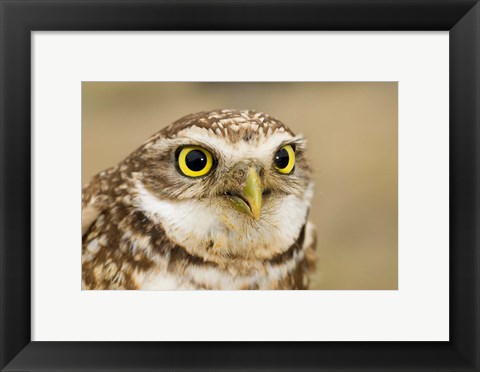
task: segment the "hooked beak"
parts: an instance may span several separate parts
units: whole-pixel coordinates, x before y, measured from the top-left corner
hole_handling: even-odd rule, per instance
[[[240,194],[229,194],[228,197],[234,208],[238,211],[250,215],[254,220],[259,220],[262,206],[262,194],[263,192],[260,178],[255,168],[253,167],[249,167],[245,181],[245,185]]]

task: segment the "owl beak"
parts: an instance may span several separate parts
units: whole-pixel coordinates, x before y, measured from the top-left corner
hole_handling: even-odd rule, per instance
[[[240,195],[230,195],[229,197],[230,201],[235,209],[241,212],[250,215],[254,220],[259,220],[262,206],[262,186],[260,178],[257,171],[254,167],[250,167],[248,170],[244,186]]]

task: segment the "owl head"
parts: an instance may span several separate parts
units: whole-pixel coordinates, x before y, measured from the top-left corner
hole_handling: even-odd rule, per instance
[[[135,157],[141,160],[141,171],[137,175],[138,205],[150,216],[159,220],[171,236],[180,243],[197,249],[201,247],[225,254],[245,255],[250,254],[261,256],[268,250],[282,251],[288,248],[304,225],[312,193],[311,172],[307,161],[305,142],[303,138],[294,134],[286,125],[266,114],[249,110],[218,110],[188,115],[178,120],[149,139],[137,152]]]

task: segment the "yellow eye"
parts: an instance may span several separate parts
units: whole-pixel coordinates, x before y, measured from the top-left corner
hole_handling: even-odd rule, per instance
[[[274,157],[274,166],[280,173],[287,174],[291,173],[295,165],[295,153],[291,145],[285,145],[277,151]]]
[[[182,148],[178,156],[178,166],[181,172],[185,175],[189,177],[198,177],[202,176],[206,174],[211,170],[213,163],[213,159],[211,154],[206,150],[200,147],[196,146],[188,146],[183,148]]]

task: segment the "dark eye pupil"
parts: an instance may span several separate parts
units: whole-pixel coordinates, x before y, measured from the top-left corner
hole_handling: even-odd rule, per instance
[[[274,162],[277,167],[281,169],[283,169],[287,167],[289,162],[289,155],[287,151],[283,148],[279,150],[278,150],[275,156]]]
[[[188,168],[193,171],[200,171],[205,168],[205,167],[207,163],[207,158],[205,154],[201,151],[199,150],[192,150],[186,155],[185,162]]]

